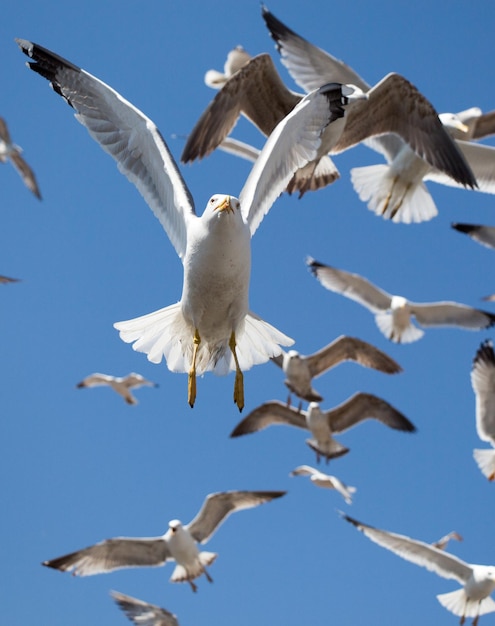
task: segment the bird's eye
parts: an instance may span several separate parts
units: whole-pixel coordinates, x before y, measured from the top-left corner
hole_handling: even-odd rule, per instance
[[[213,196],[210,200],[210,203],[213,204],[215,202],[216,198],[214,197]]]

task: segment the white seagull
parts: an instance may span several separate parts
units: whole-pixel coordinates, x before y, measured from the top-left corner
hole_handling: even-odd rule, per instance
[[[5,119],[0,117],[0,162],[4,163],[9,159],[21,177],[27,188],[39,199],[41,199],[41,194],[34,173],[29,165],[21,155],[23,149],[12,142],[8,128]]]
[[[165,609],[119,592],[111,591],[111,595],[117,604],[131,621],[137,626],[180,626],[177,617],[169,611]]]
[[[323,411],[317,402],[310,402],[307,411],[296,409],[277,401],[265,402],[247,415],[233,430],[229,437],[236,437],[257,432],[271,425],[287,425],[311,431],[312,438],[305,440],[309,447],[315,451],[317,463],[322,455],[328,461],[348,453],[350,450],[334,439],[333,435],[347,430],[368,419],[375,419],[394,429],[409,432],[413,432],[417,429],[405,416],[384,400],[371,394],[358,392],[344,402],[330,410]]]
[[[300,398],[309,401],[321,402],[323,398],[312,386],[312,379],[319,376],[340,363],[347,360],[351,360],[361,365],[391,374],[403,371],[398,363],[382,351],[370,344],[357,338],[342,335],[329,344],[312,355],[302,355],[295,350],[283,351],[281,355],[272,358],[273,362],[281,368],[286,376],[285,385]]]
[[[416,303],[408,300],[402,296],[392,295],[379,288],[360,275],[351,273],[322,264],[311,258],[307,258],[307,263],[312,272],[323,287],[352,299],[367,308],[374,313],[377,326],[384,335],[393,342],[402,343],[409,343],[420,339],[425,332],[412,323],[413,316],[417,323],[425,327],[454,326],[470,330],[478,330],[490,327],[495,323],[495,314],[454,302]]]
[[[207,542],[227,516],[234,512],[254,507],[285,495],[285,491],[227,491],[208,495],[196,517],[189,524],[183,525],[178,519],[170,520],[167,532],[162,536],[147,538],[135,538],[119,537],[106,540],[81,550],[50,560],[42,562],[45,566],[63,571],[67,571],[79,576],[85,576],[110,572],[121,568],[162,566],[171,559],[177,563],[170,579],[171,582],[188,582],[194,592],[198,589],[193,580],[204,574],[208,581],[213,582],[206,568],[219,556],[213,552],[199,551],[197,544],[203,544]]]
[[[110,387],[125,399],[126,403],[133,405],[138,404],[138,401],[131,392],[131,389],[145,386],[158,387],[158,384],[146,379],[140,374],[133,372],[124,377],[118,377],[110,375],[98,373],[94,373],[88,376],[76,385],[77,388],[86,388],[105,385]]]
[[[495,443],[495,355],[492,341],[486,340],[481,345],[474,358],[471,373],[471,381],[475,396],[476,431],[480,439],[491,444],[492,449],[475,449],[473,454],[478,465],[483,474],[491,481],[495,480]]]
[[[309,476],[312,483],[320,487],[330,489],[334,489],[340,493],[347,504],[352,504],[352,494],[356,492],[356,487],[346,485],[336,477],[332,475],[325,474],[310,466],[306,465],[302,465],[295,468],[289,475],[292,476]]]
[[[495,588],[495,566],[476,565],[466,563],[457,557],[453,555],[424,542],[412,539],[406,536],[377,529],[362,523],[342,513],[343,518],[352,524],[372,541],[396,554],[406,560],[426,568],[444,578],[456,580],[462,585],[461,589],[451,592],[437,595],[437,599],[445,608],[461,618],[460,623],[464,624],[465,618],[473,617],[473,626],[477,625],[479,616],[495,611],[495,603],[490,595]]]
[[[16,39],[21,50],[32,59],[27,65],[49,81],[56,93],[61,94],[75,110],[77,119],[86,127],[93,138],[116,160],[119,170],[133,182],[160,221],[183,263],[184,271],[182,296],[179,302],[144,316],[114,324],[124,342],[133,343],[133,349],[146,353],[150,362],[159,363],[164,356],[171,371],[188,372],[188,402],[193,407],[196,395],[196,376],[208,371],[223,375],[235,369],[234,400],[240,411],[244,405],[243,371],[281,353],[280,345],[290,346],[294,341],[248,310],[251,239],[265,215],[297,169],[316,156],[325,127],[344,114],[345,106],[361,95],[351,87],[336,85],[325,86],[308,95],[277,127],[267,141],[248,177],[238,199],[231,195],[217,194],[211,197],[201,218],[196,214],[192,197],[166,144],[154,123],[109,86],[79,67],[38,45],[25,40]]]
[[[229,52],[224,67],[224,73],[220,72],[214,69],[208,70],[205,75],[204,80],[206,85],[214,89],[219,89],[227,82],[229,78],[245,65],[252,57],[242,46],[238,45]]]

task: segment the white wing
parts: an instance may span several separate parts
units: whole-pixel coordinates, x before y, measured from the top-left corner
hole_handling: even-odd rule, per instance
[[[251,162],[255,162],[261,151],[257,148],[246,143],[231,137],[227,137],[219,144],[218,149],[223,151],[245,159]]]
[[[474,358],[471,373],[471,381],[476,399],[476,426],[478,435],[481,440],[490,442],[493,446],[495,443],[495,356],[492,342],[488,340],[481,344]]]

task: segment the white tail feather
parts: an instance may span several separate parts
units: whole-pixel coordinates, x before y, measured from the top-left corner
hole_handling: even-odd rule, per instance
[[[322,456],[329,460],[343,455],[349,452],[348,448],[344,446],[334,439],[322,442],[319,442],[315,439],[311,438],[306,440],[306,442],[310,448],[314,450],[318,456]]]
[[[442,605],[443,606],[454,614],[462,617],[471,618],[495,611],[495,603],[492,598],[488,596],[480,601],[478,600],[469,600],[463,588],[453,592],[437,595],[437,598]]]
[[[392,313],[387,312],[376,314],[375,319],[376,323],[381,332],[390,340],[397,343],[410,343],[420,339],[424,335],[424,331],[418,328],[411,323],[404,329],[399,330],[394,326]]]
[[[484,475],[490,480],[495,480],[495,449],[474,449],[473,454],[474,458],[479,468]]]
[[[170,579],[171,582],[180,582],[191,581],[203,574],[205,566],[209,565],[219,556],[215,553],[209,552],[200,552],[198,559],[193,565],[189,565],[187,568],[181,564],[177,564]]]

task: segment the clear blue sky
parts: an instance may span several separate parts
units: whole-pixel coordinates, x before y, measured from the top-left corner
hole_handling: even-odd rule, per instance
[[[222,68],[228,50],[240,43],[251,53],[271,52],[286,83],[296,89],[278,58],[255,1],[88,1],[77,4],[46,1],[6,0],[0,23],[2,90],[0,112],[37,175],[43,197],[41,204],[26,190],[10,164],[0,166],[3,223],[0,232],[0,273],[23,279],[19,284],[0,286],[2,411],[0,445],[3,623],[11,625],[79,626],[127,623],[107,593],[112,588],[175,611],[182,626],[325,625],[452,625],[458,619],[440,606],[434,595],[456,589],[457,583],[440,578],[372,544],[336,514],[338,508],[367,523],[431,542],[454,528],[465,538],[451,550],[472,563],[495,564],[493,529],[495,487],[482,476],[471,455],[474,447],[486,447],[476,438],[470,364],[481,341],[495,333],[432,328],[416,343],[399,347],[385,340],[365,308],[323,289],[304,267],[305,256],[366,276],[385,289],[417,301],[453,300],[490,309],[479,298],[495,291],[494,253],[449,228],[452,221],[495,224],[495,201],[488,195],[428,184],[440,214],[429,223],[408,226],[389,223],[371,213],[352,190],[349,168],[382,161],[380,156],[361,146],[335,158],[342,179],[320,192],[278,199],[254,237],[250,308],[294,338],[299,352],[311,353],[343,333],[374,343],[401,363],[404,373],[392,377],[346,363],[316,381],[327,409],[360,390],[381,395],[409,417],[419,429],[415,435],[397,433],[371,421],[338,437],[352,452],[325,468],[358,489],[352,506],[347,506],[337,493],[314,488],[306,479],[287,476],[297,464],[316,464],[303,432],[278,426],[234,441],[227,437],[241,417],[232,402],[233,375],[221,379],[210,374],[199,380],[197,404],[192,411],[186,403],[186,377],[152,364],[121,341],[111,324],[169,305],[180,298],[183,269],[171,243],[144,201],[43,79],[28,70],[13,38],[27,38],[51,49],[108,83],[155,121],[178,160],[184,143],[171,135],[188,133],[214,94],[202,81],[206,69]],[[490,3],[413,2],[287,2],[272,0],[267,8],[298,33],[342,59],[372,84],[393,70],[409,78],[441,112],[480,106],[485,112],[495,107],[493,72],[495,7]],[[198,592],[167,582],[173,567],[126,570],[80,579],[41,567],[40,562],[115,536],[150,536],[162,534],[173,517],[189,523],[208,493],[230,489],[287,489],[286,498],[231,517],[207,545],[220,556],[210,570],[215,584],[199,579]],[[217,152],[205,160],[182,169],[200,212],[213,192],[240,193],[250,164]],[[78,390],[75,383],[93,371],[122,375],[134,370],[159,383],[160,388],[138,390],[139,406],[128,406],[108,389]],[[264,401],[287,398],[281,371],[269,362],[245,374],[246,414]],[[243,119],[234,135],[262,147],[263,137]],[[482,618],[481,624],[495,624],[494,614]]]

